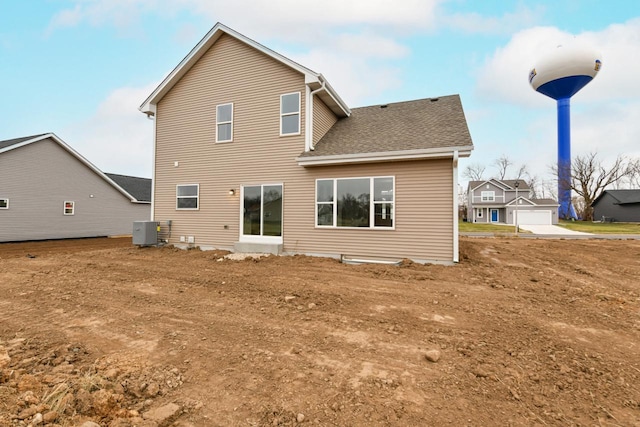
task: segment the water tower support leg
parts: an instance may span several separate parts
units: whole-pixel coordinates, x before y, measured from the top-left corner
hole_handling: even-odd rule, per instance
[[[571,148],[570,125],[570,98],[562,98],[557,100],[558,141],[558,161],[557,165],[558,171],[558,200],[560,205],[558,215],[562,219],[576,219],[576,215],[571,200]]]

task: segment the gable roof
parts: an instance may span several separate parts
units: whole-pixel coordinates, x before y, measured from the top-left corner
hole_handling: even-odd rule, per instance
[[[306,84],[313,90],[323,88],[316,94],[339,117],[349,116],[350,112],[349,108],[326,80],[323,75],[303,66],[218,22],[168,75],[138,109],[148,115],[155,115],[155,106],[216,42],[223,34],[227,34],[304,75]]]
[[[31,136],[0,141],[0,155],[4,153],[27,145],[36,143],[48,139],[56,143],[62,148],[98,175],[122,194],[133,202],[136,203],[146,203],[146,201],[141,201],[139,200],[101,171],[94,165],[82,156],[57,136],[53,133],[48,133]]]
[[[605,190],[597,199],[592,202],[592,206],[599,202],[599,201],[606,193],[616,200],[615,204],[623,205],[624,204],[631,204],[640,203],[640,189],[625,189],[621,190]]]
[[[531,189],[528,183],[524,179],[514,180],[500,180],[496,178],[492,178],[488,180],[478,181],[469,181],[468,187],[473,191],[486,183],[492,182],[493,183],[504,188],[506,190],[515,190],[515,183],[518,182],[518,191],[525,191]]]
[[[104,173],[117,184],[123,188],[137,200],[141,202],[151,202],[152,181],[148,178],[135,177],[131,176],[108,173]]]
[[[308,166],[326,164],[400,160],[427,158],[452,157],[453,151],[458,151],[460,157],[468,157],[473,147],[459,95],[451,95],[438,98],[431,98],[351,109],[351,116],[339,119],[327,133],[318,142],[312,151],[303,152],[297,159],[300,165]]]

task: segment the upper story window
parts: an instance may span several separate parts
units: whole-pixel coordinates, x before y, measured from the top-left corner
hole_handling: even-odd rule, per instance
[[[481,201],[484,202],[491,202],[495,201],[495,191],[482,191],[481,194]]]
[[[316,225],[322,227],[386,228],[394,228],[394,177],[368,177],[366,178],[322,179],[316,180]]]
[[[0,198],[0,209],[9,209],[9,199],[5,198]]]
[[[229,103],[227,104],[221,104],[216,107],[216,142],[231,142],[233,139],[233,103]]]
[[[176,209],[181,210],[197,210],[199,207],[199,184],[191,184],[187,185],[176,185]]]
[[[64,215],[74,215],[74,211],[75,203],[74,201],[65,201],[64,204]]]
[[[280,135],[295,135],[300,134],[300,92],[285,94],[280,96]]]

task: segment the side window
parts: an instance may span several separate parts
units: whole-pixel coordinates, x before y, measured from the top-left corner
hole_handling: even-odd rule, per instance
[[[9,209],[9,199],[7,198],[0,198],[0,209]]]
[[[74,215],[74,211],[75,203],[74,201],[65,201],[64,204],[64,215]]]
[[[191,184],[187,185],[176,185],[176,210],[197,210],[199,207],[199,184]]]
[[[280,96],[280,135],[295,135],[300,134],[300,92],[285,94]]]
[[[216,107],[216,142],[231,142],[233,139],[233,106],[232,102],[227,104],[221,104]]]

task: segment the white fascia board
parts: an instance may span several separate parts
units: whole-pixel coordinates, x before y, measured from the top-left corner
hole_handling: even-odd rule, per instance
[[[223,34],[227,34],[245,43],[272,58],[284,64],[301,73],[305,76],[305,81],[315,79],[317,81],[319,74],[295,62],[218,22],[168,75],[144,102],[139,108],[141,112],[151,115],[155,114],[155,106],[166,94],[189,70],[207,51],[219,38]]]
[[[409,160],[446,158],[453,158],[456,151],[458,152],[458,157],[469,157],[473,148],[471,145],[464,147],[408,150],[387,152],[361,153],[341,155],[300,157],[296,158],[298,165],[303,166],[317,166],[343,164],[387,162]]]

